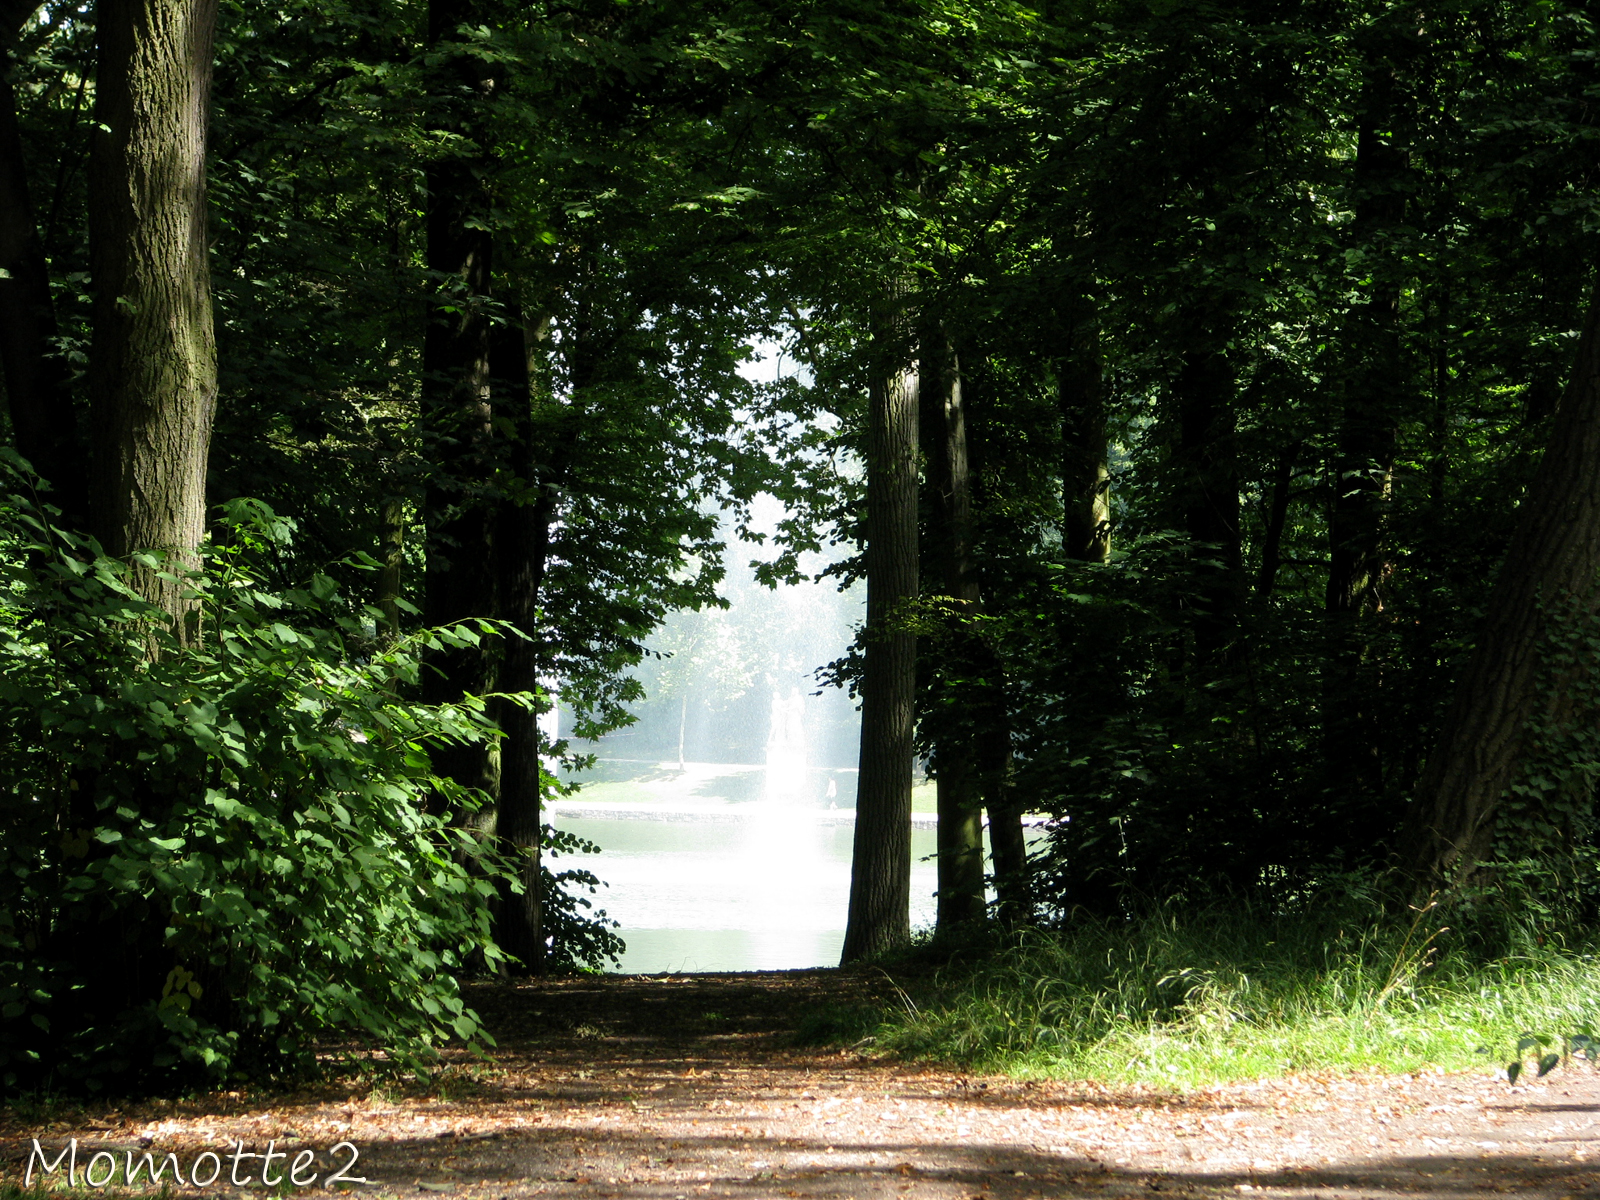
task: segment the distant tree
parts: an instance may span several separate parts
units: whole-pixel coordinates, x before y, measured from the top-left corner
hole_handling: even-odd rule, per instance
[[[646,695],[677,708],[677,758],[680,771],[685,768],[685,741],[690,697],[714,711],[723,710],[749,693],[757,672],[746,641],[720,608],[714,607],[674,614],[648,645],[652,652],[661,656],[654,666],[643,670]]]

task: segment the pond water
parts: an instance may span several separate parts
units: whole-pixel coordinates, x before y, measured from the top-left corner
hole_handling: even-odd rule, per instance
[[[853,831],[846,812],[822,812],[813,806],[756,803],[698,810],[650,813],[609,816],[598,806],[553,806],[552,823],[604,847],[601,855],[554,859],[552,868],[581,864],[607,883],[593,901],[623,926],[617,931],[628,944],[619,969],[631,973],[770,970],[838,965],[847,913]],[[935,907],[935,829],[918,827],[912,833],[912,924],[931,925]]]

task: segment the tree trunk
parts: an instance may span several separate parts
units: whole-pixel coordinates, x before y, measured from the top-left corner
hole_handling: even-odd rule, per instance
[[[427,171],[427,265],[439,284],[423,345],[422,411],[434,470],[424,498],[427,539],[425,571],[425,622],[433,626],[497,614],[493,505],[486,497],[494,485],[496,455],[490,377],[492,236],[486,227],[490,204],[483,185],[484,163],[453,155],[435,162]],[[425,700],[438,704],[494,689],[493,664],[482,646],[435,651],[424,682]],[[487,66],[473,55],[450,55],[433,78],[445,97],[438,127],[458,134],[494,89]],[[495,793],[497,786],[495,756],[487,746],[450,746],[434,753],[435,770],[463,785]],[[475,19],[476,4],[430,0],[429,43],[435,49],[450,41],[459,25]]]
[[[1394,107],[1394,69],[1380,54],[1366,71],[1354,173],[1356,241],[1370,251],[1378,281],[1369,299],[1353,308],[1345,341],[1353,359],[1346,373],[1342,416],[1332,470],[1334,495],[1329,520],[1330,568],[1325,601],[1328,647],[1323,685],[1324,749],[1330,787],[1338,800],[1382,791],[1382,763],[1370,688],[1361,668],[1367,654],[1369,616],[1382,609],[1382,589],[1389,571],[1384,542],[1392,472],[1397,445],[1401,372],[1399,285],[1376,250],[1385,235],[1403,224],[1405,153],[1388,143]]]
[[[503,615],[523,636],[506,638],[498,685],[506,692],[536,692],[540,684],[539,606],[549,525],[538,504],[536,452],[532,418],[533,354],[544,325],[502,327],[496,334],[494,351],[497,392],[515,433],[512,465],[518,484],[502,493],[497,512],[496,545]],[[543,923],[543,885],[541,864],[543,772],[537,710],[504,703],[499,714],[503,732],[497,826],[500,848],[519,861],[521,894],[507,890],[500,899],[495,929],[496,942],[530,974],[543,971],[546,950]]]
[[[17,119],[15,94],[8,77],[0,76],[0,357],[16,448],[54,489],[49,499],[61,509],[67,525],[81,529],[86,523],[87,474],[73,410],[68,363],[54,348],[58,330],[49,284],[47,264],[27,186],[26,163]],[[16,28],[5,27],[6,43],[13,42]]]
[[[989,834],[1000,920],[1001,924],[1011,929],[1031,922],[1034,917],[1022,807],[1018,793],[1011,783],[1011,758],[1008,730],[1001,749],[996,751],[993,762],[986,773],[989,779],[986,795],[989,818]]]
[[[1519,512],[1518,527],[1495,582],[1478,641],[1458,683],[1454,699],[1418,785],[1402,846],[1402,862],[1421,893],[1466,876],[1492,853],[1501,800],[1528,754],[1527,730],[1539,718],[1559,721],[1571,704],[1575,678],[1558,678],[1555,694],[1541,696],[1538,681],[1544,665],[1542,648],[1550,614],[1589,616],[1600,606],[1600,336],[1600,290],[1591,299],[1575,368],[1553,421],[1547,449]]]
[[[392,640],[398,638],[401,630],[400,601],[402,596],[405,534],[405,506],[403,500],[392,498],[384,503],[382,510],[382,567],[379,580],[379,609],[383,613],[387,636]]]
[[[946,641],[935,675],[948,681],[942,688],[935,682],[933,719],[938,725],[932,756],[938,817],[936,858],[938,879],[936,932],[942,935],[982,922],[986,908],[980,790],[976,742],[982,735],[971,700],[983,681],[974,678],[972,644],[980,639],[970,624],[980,608],[980,591],[973,551],[972,501],[963,394],[958,360],[943,328],[934,322],[924,331],[920,398],[930,504],[932,555],[951,606]]]
[[[92,528],[108,552],[119,557],[146,550],[166,553],[176,566],[196,566],[205,520],[205,467],[216,398],[216,373],[207,254],[205,199],[205,146],[216,0],[101,0],[97,12],[98,57],[89,208],[94,300],[90,376],[94,436],[90,494]],[[118,914],[66,914],[58,931],[81,986],[64,990],[72,1027],[90,1028],[156,994],[172,962],[164,905],[138,903]],[[136,566],[129,582],[170,616],[179,639],[193,636],[186,587]],[[95,789],[89,780],[70,804],[75,827],[95,826]]]
[[[568,482],[582,420],[571,407],[556,402],[551,392],[546,347],[550,324],[548,317],[524,325],[524,374],[514,419],[513,486],[502,491],[498,509],[497,548],[505,616],[534,639],[510,646],[501,670],[501,685],[505,691],[536,691],[546,647],[539,624],[562,487]],[[505,714],[497,828],[503,850],[522,859],[522,895],[502,894],[496,922],[496,940],[520,960],[523,971],[543,972],[548,950],[543,922],[542,817],[543,777],[537,713],[515,710]],[[568,378],[575,402],[593,379],[597,362],[587,343],[586,324],[581,317],[568,332],[573,348]],[[498,354],[496,362],[508,361],[510,354]]]
[[[120,557],[142,549],[164,552],[182,566],[196,566],[205,524],[206,467],[217,387],[209,273],[205,191],[206,137],[217,0],[103,0],[97,12],[98,57],[89,206],[94,329],[90,363],[93,451],[90,497],[93,526],[107,552]],[[188,610],[182,586],[141,568],[133,574],[136,587],[176,617]]]
[[[1262,542],[1261,559],[1254,591],[1255,600],[1259,603],[1271,595],[1281,563],[1282,538],[1286,523],[1295,465],[1300,453],[1301,446],[1297,443],[1285,449],[1280,455],[1274,470],[1271,493]]]
[[[1083,562],[1105,562],[1110,550],[1110,503],[1106,440],[1106,417],[1097,323],[1092,318],[1079,321],[1068,333],[1068,352],[1058,362],[1058,401],[1061,418],[1061,466],[1063,517],[1062,533],[1064,553],[1069,560]]]
[[[915,597],[918,585],[918,506],[917,502],[918,380],[915,369],[894,364],[899,342],[892,325],[879,342],[889,344],[871,387],[867,456],[867,605],[862,694],[860,763],[849,906],[842,960],[846,964],[881,954],[909,941],[910,839],[916,635],[893,628],[903,605]]]

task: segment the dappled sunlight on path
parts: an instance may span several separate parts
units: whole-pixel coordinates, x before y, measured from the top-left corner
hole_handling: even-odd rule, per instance
[[[1284,1198],[1464,1197],[1504,1193],[1552,1199],[1600,1194],[1589,1159],[1600,1147],[1600,1075],[1579,1065],[1519,1089],[1484,1074],[1349,1078],[1308,1076],[1215,1088],[1182,1095],[1080,1082],[1017,1081],[872,1061],[857,1051],[795,1049],[792,1033],[805,1014],[888,990],[882,975],[816,971],[751,975],[581,979],[478,989],[474,997],[502,1038],[492,1064],[458,1060],[432,1091],[408,1093],[348,1085],[277,1098],[226,1093],[189,1101],[70,1112],[10,1111],[3,1129],[8,1178],[20,1173],[29,1136],[51,1146],[79,1136],[85,1154],[104,1145],[190,1152],[242,1139],[249,1150],[356,1143],[373,1197],[628,1197],[681,1200],[704,1196],[969,1198],[1242,1196]]]

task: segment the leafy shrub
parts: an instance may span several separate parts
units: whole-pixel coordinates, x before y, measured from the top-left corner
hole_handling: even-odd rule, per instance
[[[476,806],[485,799],[431,774],[429,748],[495,736],[482,698],[434,707],[408,700],[426,648],[476,641],[486,626],[463,624],[386,644],[376,636],[375,614],[342,598],[326,576],[275,594],[260,585],[257,566],[287,540],[291,526],[254,501],[234,502],[203,571],[186,577],[196,609],[182,631],[129,587],[129,567],[48,525],[34,505],[0,497],[0,941],[0,1076],[6,1087],[145,1087],[298,1073],[313,1064],[312,1040],[338,1036],[349,1049],[378,1049],[402,1063],[419,1063],[442,1038],[484,1039],[482,1026],[460,997],[454,973],[466,959],[495,965],[486,905],[504,868],[435,813]]]
[[[545,824],[542,828],[542,928],[548,944],[544,969],[557,974],[617,964],[626,943],[612,931],[619,923],[609,919],[603,909],[596,909],[584,893],[593,894],[604,884],[591,872],[578,867],[554,872],[548,864],[552,856],[598,853],[602,847],[576,835]]]

